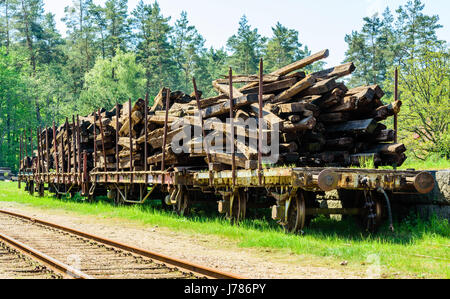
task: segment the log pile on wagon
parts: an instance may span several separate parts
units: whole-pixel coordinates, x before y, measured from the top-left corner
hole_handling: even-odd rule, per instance
[[[366,161],[373,161],[375,166],[399,166],[406,160],[405,145],[394,143],[396,133],[381,122],[399,113],[402,102],[398,101],[385,105],[382,100],[385,92],[377,85],[348,88],[342,78],[351,74],[355,69],[354,63],[350,63],[313,73],[305,73],[304,68],[328,56],[327,49],[264,76],[255,75],[237,76],[229,75],[211,82],[218,95],[210,98],[202,98],[202,92],[197,90],[191,95],[163,88],[155,98],[152,105],[148,105],[148,98],[125,102],[108,111],[103,109],[84,117],[74,117],[58,127],[44,129],[39,133],[38,144],[41,150],[34,153],[43,170],[51,169],[64,173],[80,171],[83,153],[87,154],[88,168],[103,171],[126,171],[159,170],[162,163],[165,169],[176,166],[195,166],[217,170],[230,169],[234,162],[236,169],[258,169],[258,143],[251,139],[258,136],[258,131],[243,125],[241,121],[259,123],[260,109],[259,99],[262,94],[262,115],[265,125],[263,137],[266,144],[270,144],[270,137],[275,127],[279,133],[279,160],[274,164],[307,167],[334,166],[338,167],[359,166]],[[194,136],[181,146],[188,150],[179,151],[170,144],[189,132]],[[227,140],[234,144],[235,154],[226,149]],[[202,136],[206,136],[213,148],[204,145]],[[232,116],[233,122],[226,122]]]

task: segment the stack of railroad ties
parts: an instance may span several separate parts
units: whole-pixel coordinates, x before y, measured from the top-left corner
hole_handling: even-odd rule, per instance
[[[237,169],[258,169],[258,145],[250,141],[251,130],[241,126],[238,120],[259,119],[259,76],[231,76],[231,71],[229,76],[212,82],[219,95],[211,98],[201,99],[201,91],[188,95],[163,88],[155,98],[153,106],[145,109],[147,100],[140,99],[132,104],[131,100],[122,105],[117,105],[111,111],[99,110],[86,117],[74,117],[59,127],[43,130],[40,136],[41,158],[43,169],[57,169],[62,173],[81,169],[82,153],[86,152],[89,170],[95,168],[101,171],[126,171],[159,170],[161,165],[167,169],[174,166],[196,166],[218,170],[229,169],[233,162],[233,156],[230,152],[203,148],[200,152],[192,150],[195,146],[202,145],[202,135],[193,137],[186,146],[189,150],[180,152],[172,149],[171,142],[182,134],[186,134],[186,126],[193,124],[202,127],[204,135],[216,140],[229,138],[232,134],[236,150],[234,162]],[[406,160],[404,144],[394,144],[395,133],[380,122],[400,112],[401,101],[386,105],[382,103],[383,91],[379,86],[365,86],[349,89],[339,79],[352,73],[355,69],[353,62],[307,75],[301,69],[328,56],[327,49],[264,76],[262,82],[263,116],[268,128],[277,127],[280,133],[279,140],[280,159],[276,165],[293,165],[303,167],[315,167],[330,166],[339,167],[358,166],[368,160],[373,161],[376,166],[399,166]],[[236,123],[232,124],[224,122],[230,117],[230,111]],[[200,120],[198,106],[202,111]],[[164,154],[162,147],[166,144]]]

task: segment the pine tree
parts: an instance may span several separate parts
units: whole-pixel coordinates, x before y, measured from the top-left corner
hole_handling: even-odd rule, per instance
[[[150,94],[156,95],[160,88],[165,87],[170,87],[176,80],[173,75],[177,73],[172,56],[173,52],[173,48],[168,40],[172,30],[169,24],[170,17],[166,19],[162,14],[158,3],[156,2],[152,5],[148,5],[141,1],[133,12],[133,19],[132,23],[136,31],[136,37],[138,61],[144,65],[146,76],[146,91]]]
[[[298,31],[291,29],[287,28],[278,22],[272,29],[273,33],[273,37],[269,39],[267,46],[265,50],[265,67],[267,71],[271,72],[276,70],[282,67],[305,57],[305,51],[302,47],[302,45],[299,41],[299,35]]]
[[[420,0],[409,0],[405,6],[401,6],[397,9],[398,19],[397,25],[398,29],[401,33],[398,37],[400,39],[401,53],[402,57],[410,58],[414,58],[418,52],[425,48],[426,52],[430,45],[440,46],[443,42],[438,40],[436,32],[437,29],[442,28],[442,25],[438,24],[439,20],[439,16],[435,15],[429,16],[424,14],[423,10],[425,6]]]
[[[184,10],[175,24],[172,40],[171,42],[174,49],[174,57],[178,67],[182,70],[183,81],[182,79],[183,90],[187,91],[192,89],[191,80],[197,69],[197,73],[205,71],[202,64],[203,60],[200,58],[206,51],[204,47],[205,40],[203,38],[197,31],[195,27],[190,25],[187,18],[187,14]]]
[[[227,45],[232,54],[230,58],[231,65],[233,66],[235,73],[246,74],[256,74],[259,68],[259,60],[262,56],[262,52],[266,39],[259,34],[257,29],[252,29],[248,22],[247,18],[244,14],[239,23],[238,33],[229,38]]]
[[[12,37],[11,39],[12,34],[11,34],[13,26],[13,20],[12,16],[14,12],[17,8],[17,0],[1,0],[0,3],[0,46],[6,46],[6,53],[8,53],[10,48]]]
[[[106,24],[107,36],[106,40],[107,46],[107,50],[110,54],[111,57],[114,57],[117,49],[126,50],[127,46],[127,42],[129,38],[130,34],[130,29],[129,24],[127,19],[128,15],[128,11],[127,0],[107,0],[105,3],[104,12],[104,16],[106,20]]]

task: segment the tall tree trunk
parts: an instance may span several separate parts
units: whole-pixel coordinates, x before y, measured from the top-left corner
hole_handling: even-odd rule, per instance
[[[27,46],[30,53],[30,61],[32,68],[32,77],[36,77],[36,58],[33,43],[31,34],[30,29],[30,22],[31,24],[29,13],[26,7],[24,0],[22,0],[21,3],[24,16],[24,20],[23,21],[24,23]],[[35,98],[36,116],[38,124],[42,122],[38,97],[36,96]]]
[[[6,27],[6,49],[8,55],[9,53],[10,40],[9,17],[9,0],[5,0],[5,9]]]

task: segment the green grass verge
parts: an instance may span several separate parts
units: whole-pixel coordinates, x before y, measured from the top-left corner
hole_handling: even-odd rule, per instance
[[[439,170],[450,169],[450,160],[435,155],[430,157],[426,160],[425,161],[409,157],[401,167],[398,168],[401,170],[411,169],[422,170]],[[392,169],[392,167],[385,167],[385,169]]]
[[[142,225],[156,225],[189,234],[213,235],[230,240],[241,248],[259,248],[272,249],[313,258],[315,260],[323,260],[335,265],[345,260],[363,272],[369,265],[368,259],[374,255],[378,258],[386,277],[408,276],[415,277],[450,278],[449,262],[450,258],[450,228],[448,221],[435,219],[424,221],[414,217],[395,225],[396,233],[388,232],[387,227],[383,227],[380,233],[372,236],[363,233],[353,221],[336,221],[325,218],[316,219],[306,231],[304,236],[289,235],[284,233],[278,225],[268,219],[251,219],[239,226],[232,226],[226,220],[204,210],[199,210],[197,216],[185,218],[163,211],[151,204],[140,206],[127,206],[117,207],[106,201],[98,201],[94,203],[87,203],[78,198],[58,200],[50,197],[32,197],[22,190],[17,190],[17,184],[0,182],[0,202],[15,202],[45,209],[57,209],[105,218],[131,220]]]

